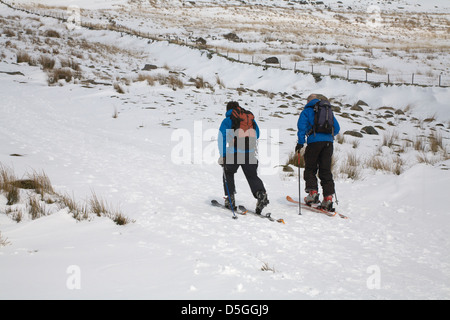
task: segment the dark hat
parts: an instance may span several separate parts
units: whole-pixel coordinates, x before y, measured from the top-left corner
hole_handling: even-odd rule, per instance
[[[231,101],[227,103],[227,111],[237,107],[239,107],[239,103],[235,101]]]

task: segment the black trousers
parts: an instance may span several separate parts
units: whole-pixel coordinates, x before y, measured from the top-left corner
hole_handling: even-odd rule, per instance
[[[257,172],[258,166],[258,162],[254,153],[250,153],[245,155],[245,157],[239,157],[239,160],[235,154],[234,159],[229,159],[229,156],[227,156],[226,163],[224,164],[225,176],[223,179],[224,193],[227,197],[226,181],[227,183],[230,194],[236,193],[235,181],[234,176],[237,171],[241,167],[246,178],[252,193],[255,198],[257,191],[267,192],[262,181],[258,176]]]
[[[335,186],[331,169],[333,150],[333,142],[316,142],[307,145],[304,156],[305,162],[304,178],[306,186],[305,187],[306,192],[313,190],[318,190],[317,171],[320,180],[324,197],[335,194]]]

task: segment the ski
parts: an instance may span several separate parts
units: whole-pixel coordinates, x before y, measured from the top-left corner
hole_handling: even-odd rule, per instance
[[[231,211],[233,212],[231,209],[220,203],[216,200],[211,200],[211,204],[216,207],[218,207],[226,210]],[[235,214],[237,213],[242,215],[242,213],[237,211],[238,210],[234,210],[234,213]],[[237,219],[237,216],[233,216],[233,219]]]
[[[285,223],[283,219],[280,219],[276,220],[272,218],[270,213],[264,214],[266,215],[258,214],[253,211],[247,209],[243,206],[241,205],[240,204],[234,212],[240,215],[244,215],[249,214],[255,215],[261,218],[265,218],[271,221],[276,221],[280,223]],[[211,200],[211,204],[216,207],[231,211],[231,209],[220,203],[216,200]]]
[[[276,222],[285,224],[284,219],[275,219],[271,217],[271,213],[263,214],[259,214],[254,211],[248,209],[242,205],[239,205],[238,207],[240,212],[243,214],[249,213],[250,214],[255,215],[261,218],[265,218],[273,222],[276,221]]]
[[[348,219],[348,217],[342,214],[335,212],[328,211],[315,206],[310,206],[302,202],[301,205],[301,207],[311,211],[324,214],[330,217],[338,216],[343,219]],[[299,204],[299,202],[291,198],[293,197],[287,196],[286,197],[287,201],[290,201],[288,202]]]

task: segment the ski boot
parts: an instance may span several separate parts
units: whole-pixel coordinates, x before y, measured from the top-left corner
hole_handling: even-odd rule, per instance
[[[230,197],[226,196],[225,199],[225,207],[231,210],[236,210],[237,208],[235,204],[235,195],[233,194],[231,194]],[[231,205],[230,202],[230,198],[231,200]]]
[[[321,201],[320,208],[322,209],[330,212],[334,212],[336,210],[333,207],[333,199],[332,195],[331,195],[324,197],[324,198],[322,202]]]
[[[269,204],[269,199],[268,201],[267,193],[263,191],[257,191],[256,194],[257,202],[255,211],[257,214],[261,214],[262,210]]]
[[[317,191],[315,190],[310,190],[308,194],[304,199],[305,203],[309,206],[313,205],[311,204],[315,204],[319,203],[319,195]]]

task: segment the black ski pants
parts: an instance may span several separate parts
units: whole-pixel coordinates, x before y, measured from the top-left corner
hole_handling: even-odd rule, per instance
[[[224,194],[228,196],[226,187],[226,183],[227,183],[230,194],[235,194],[236,192],[235,181],[234,176],[237,171],[241,167],[246,178],[252,193],[255,198],[257,191],[267,192],[262,181],[258,176],[257,172],[258,166],[258,162],[254,153],[251,153],[237,160],[237,156],[234,156],[234,161],[230,161],[228,157],[226,162],[224,165],[225,177],[223,177]]]
[[[306,192],[313,190],[319,191],[318,190],[317,171],[320,180],[324,197],[335,194],[335,186],[331,169],[333,150],[333,142],[315,142],[307,145],[304,156],[305,162],[304,178],[306,186],[305,187]]]

